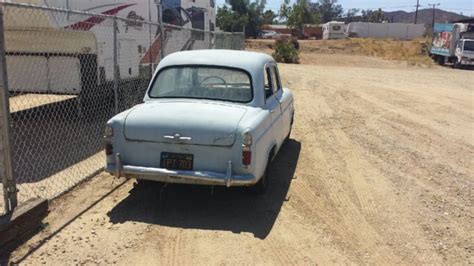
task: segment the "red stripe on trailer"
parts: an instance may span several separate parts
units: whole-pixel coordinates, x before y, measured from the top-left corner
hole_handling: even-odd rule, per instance
[[[154,42],[152,43],[150,48],[146,51],[145,55],[141,58],[140,64],[152,64],[157,62],[157,59],[161,51],[161,41],[160,34],[158,34],[155,38]],[[173,29],[166,26],[164,28],[164,36],[163,41],[165,41],[167,37],[167,33],[171,32]]]
[[[161,44],[160,35],[157,35],[156,39],[154,41],[151,46],[146,52],[144,56],[142,58],[140,62],[140,64],[151,64],[156,62],[156,60],[158,57],[161,50]]]
[[[105,18],[97,16],[93,16],[85,20],[65,27],[67,29],[86,31],[88,31],[93,27],[98,24],[102,23],[105,19]],[[124,4],[112,9],[106,11],[100,14],[107,15],[115,15],[122,10],[131,6],[135,5],[137,4]]]

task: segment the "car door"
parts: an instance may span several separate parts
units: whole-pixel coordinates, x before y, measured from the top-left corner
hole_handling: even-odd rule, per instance
[[[287,136],[291,126],[292,115],[291,106],[291,96],[283,91],[283,89],[277,66],[275,65],[271,67],[272,74],[276,84],[275,85],[276,90],[275,94],[280,106],[281,115],[280,119],[281,121],[280,138],[283,142]]]
[[[265,68],[265,104],[266,109],[270,112],[271,120],[272,118],[272,129],[273,135],[276,141],[278,146],[280,146],[282,142],[283,121],[281,107],[279,99],[281,96],[281,89],[278,88],[278,83],[276,78],[273,64],[268,64]]]

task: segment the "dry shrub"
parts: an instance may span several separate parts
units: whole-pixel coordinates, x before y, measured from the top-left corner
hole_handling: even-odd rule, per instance
[[[281,37],[283,38],[276,39],[274,47],[274,51],[272,55],[274,59],[278,62],[287,63],[299,63],[299,48],[300,48],[298,40],[293,38]]]

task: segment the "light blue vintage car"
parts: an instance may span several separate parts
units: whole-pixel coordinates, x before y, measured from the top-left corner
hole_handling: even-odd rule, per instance
[[[236,186],[253,186],[257,192],[264,193],[268,186],[270,177],[266,174],[270,163],[290,134],[293,121],[294,111],[293,97],[290,91],[282,86],[276,62],[268,55],[253,52],[225,50],[200,50],[179,52],[169,55],[161,61],[147,90],[143,103],[117,115],[108,121],[105,132],[106,151],[107,161],[106,170],[118,177],[124,176],[141,180],[148,180],[171,183]]]

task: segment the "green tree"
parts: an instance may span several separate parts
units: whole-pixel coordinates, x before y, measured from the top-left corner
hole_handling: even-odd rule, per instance
[[[244,27],[248,22],[248,17],[245,15],[241,15],[225,6],[218,8],[216,16],[216,24],[221,30],[230,32],[233,31],[242,31]]]
[[[258,35],[264,23],[263,24],[264,19],[263,14],[266,2],[266,0],[255,0],[255,1],[249,4],[248,8],[247,15],[249,19],[245,29],[246,31],[246,35],[249,36],[253,36],[251,37],[257,38]]]
[[[357,22],[361,21],[361,17],[359,13],[360,13],[360,9],[352,8],[350,9],[348,9],[346,13],[344,18],[343,18],[345,23]]]
[[[343,10],[342,5],[338,4],[337,5],[338,0],[318,0],[318,2],[310,4],[310,10],[315,13],[319,13],[320,15],[321,21],[324,23],[335,20],[341,19],[343,14]]]
[[[284,4],[280,7],[280,17],[286,20],[286,24],[289,28],[301,30],[302,32],[304,24],[318,24],[320,21],[319,13],[312,12],[310,9],[310,6],[307,0],[297,0],[297,2],[291,6],[289,6],[289,0],[285,0]]]
[[[236,12],[241,15],[244,15],[248,13],[249,0],[226,0],[226,4],[228,4],[231,8],[231,10]]]
[[[369,22],[380,23],[386,20],[384,12],[383,13],[382,9],[379,9],[375,11],[369,10],[362,10],[361,21],[365,22]]]
[[[263,14],[266,2],[266,0],[255,0],[251,2],[248,0],[226,0],[226,4],[221,8],[219,8],[216,17],[216,22],[217,26],[226,31],[241,31],[245,27],[245,32],[246,36],[251,36],[256,38],[258,35],[264,22],[264,18]]]
[[[382,9],[378,9],[377,11],[372,12],[371,16],[368,19],[369,22],[375,22],[380,23],[386,20],[384,12],[383,13]]]
[[[263,14],[263,24],[274,24],[277,16],[272,10],[266,10]]]

